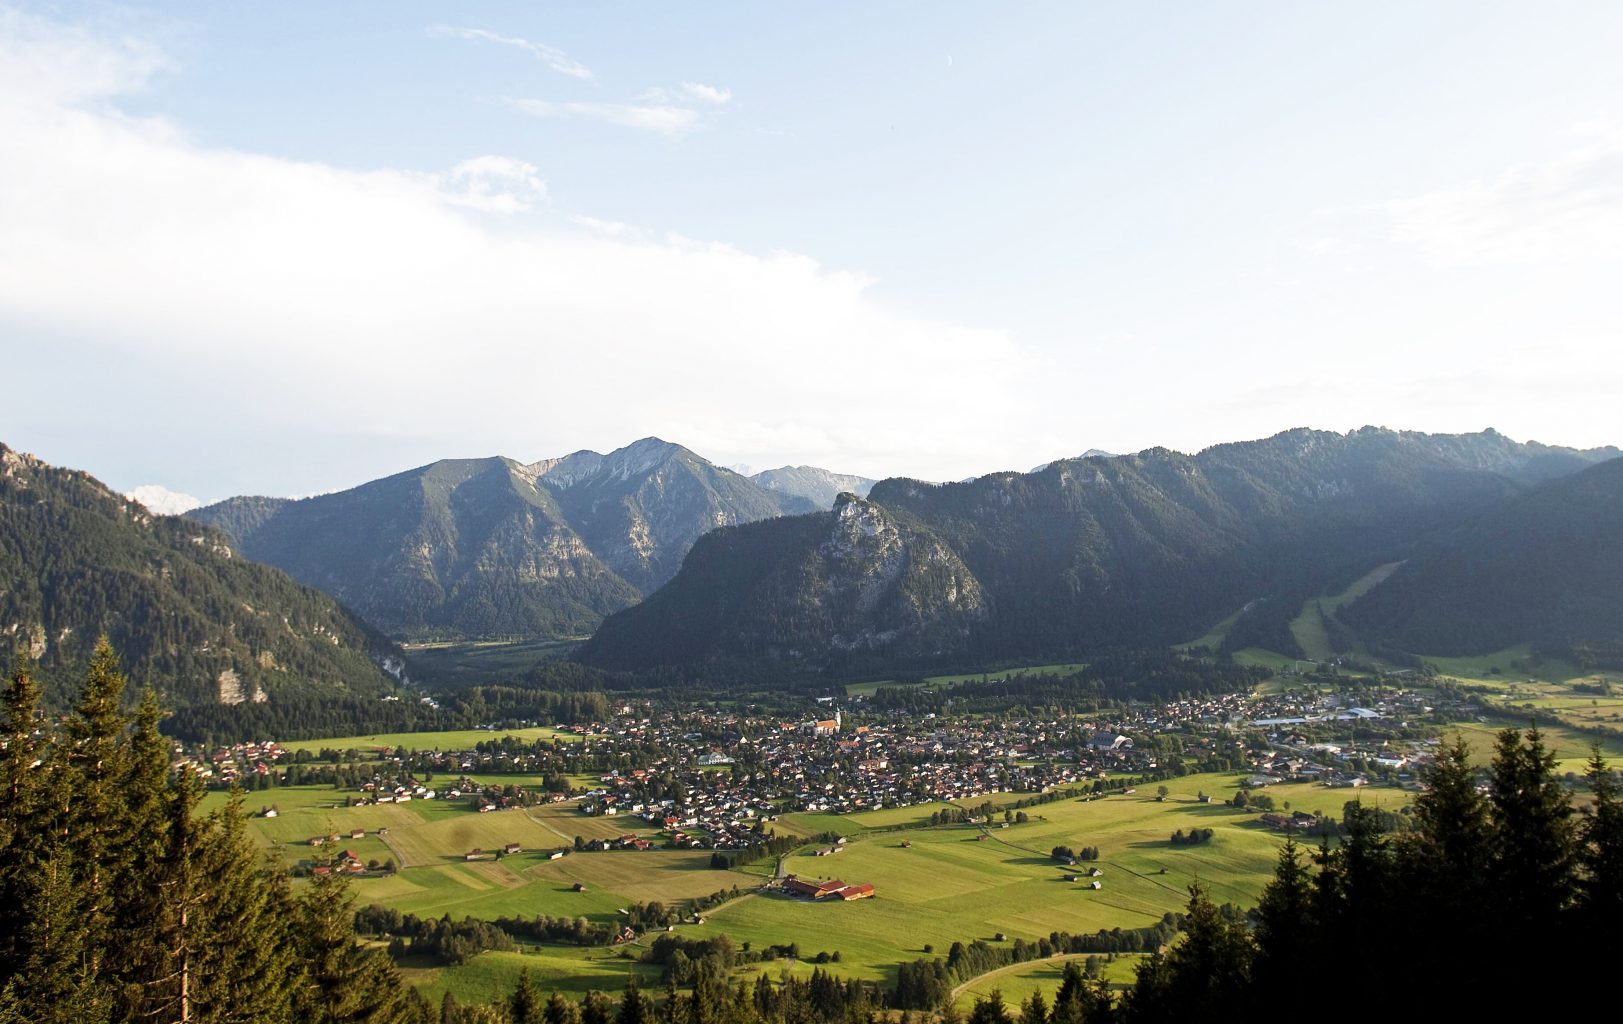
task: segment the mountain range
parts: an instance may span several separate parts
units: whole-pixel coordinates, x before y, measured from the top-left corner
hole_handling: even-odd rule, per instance
[[[1219,621],[1233,620],[1225,644],[1291,651],[1289,623],[1308,598],[1357,579],[1379,565],[1416,559],[1364,598],[1371,610],[1405,586],[1430,595],[1448,590],[1433,567],[1447,564],[1441,551],[1483,552],[1490,542],[1472,539],[1503,515],[1521,523],[1560,503],[1561,480],[1623,454],[1613,447],[1583,451],[1508,440],[1498,433],[1439,435],[1366,428],[1346,434],[1294,429],[1260,441],[1218,445],[1191,456],[1158,448],[1126,456],[1095,455],[1052,463],[1037,472],[992,474],[962,483],[934,484],[899,478],[878,482],[865,500],[845,499],[834,514],[764,522],[715,531],[699,541],[683,570],[660,593],[609,618],[582,651],[584,660],[605,667],[640,669],[663,665],[775,664],[800,670],[839,673],[887,665],[969,663],[1069,655],[1106,645],[1167,645],[1203,635]],[[880,555],[847,558],[849,522],[859,523]],[[1427,630],[1438,651],[1472,641]],[[1401,628],[1370,613],[1388,635],[1403,636]],[[1531,551],[1515,564],[1537,564],[1541,556]]]
[[[81,472],[59,468],[0,444],[0,632],[35,658],[49,694],[58,701],[82,679],[85,663],[99,635],[109,636],[134,683],[153,682],[171,705],[272,700],[293,693],[378,695],[393,686],[403,664],[400,649],[321,591],[299,584],[280,571],[239,557],[222,533],[187,519],[156,515]]]
[[[1187,455],[1159,448],[1119,457],[1098,453],[952,484],[893,478],[875,483],[800,466],[745,477],[660,439],[529,463],[502,458],[450,459],[314,499],[235,498],[177,517],[155,515],[90,478],[0,446],[0,629],[38,655],[48,680],[72,677],[98,634],[110,634],[137,675],[158,681],[178,703],[253,701],[298,692],[381,693],[402,676],[402,653],[390,639],[592,637],[575,656],[599,668],[781,678],[1047,660],[1112,648],[1202,643],[1220,653],[1255,647],[1304,657],[1303,617],[1316,610],[1320,650],[1429,655],[1484,653],[1528,641],[1623,665],[1623,453],[1514,442],[1495,432],[1451,436],[1366,428],[1344,434],[1301,429]]]
[[[695,539],[714,528],[817,510],[818,504],[781,479],[775,489],[713,464],[679,445],[648,437],[604,455],[590,450],[527,464],[501,457],[444,460],[343,491],[300,500],[240,496],[187,513],[189,517],[222,530],[248,557],[271,564],[341,600],[381,630],[401,639],[552,638],[589,634],[606,615],[635,603],[675,574]]]

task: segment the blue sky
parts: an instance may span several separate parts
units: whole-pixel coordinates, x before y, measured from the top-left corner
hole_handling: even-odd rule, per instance
[[[23,5],[0,14],[0,338],[17,379],[53,383],[13,392],[0,439],[127,487],[154,482],[202,497],[329,490],[440,457],[500,453],[527,460],[659,434],[723,463],[815,463],[854,473],[954,478],[1092,449],[1196,448],[1298,426],[1477,430],[1582,446],[1616,442],[1623,318],[1623,6],[1474,3],[1398,4],[895,4],[771,5],[541,4]],[[64,415],[68,383],[87,400]]]

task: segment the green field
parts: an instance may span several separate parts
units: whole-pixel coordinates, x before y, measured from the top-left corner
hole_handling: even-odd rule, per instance
[[[502,642],[462,642],[405,644],[408,667],[413,677],[434,687],[453,689],[467,686],[506,683],[520,678],[538,663],[557,660],[568,655],[585,637],[556,640],[537,640]]]
[[[955,1005],[967,1014],[977,999],[987,998],[993,991],[998,991],[1013,1014],[1020,1004],[1035,992],[1041,992],[1049,1006],[1053,1005],[1055,994],[1060,987],[1067,962],[1074,960],[1080,964],[1086,960],[1086,955],[1072,955],[1025,963],[980,977],[959,989]],[[1127,987],[1134,981],[1137,969],[1145,957],[1133,954],[1119,954],[1113,959],[1105,959],[1104,976],[1113,987]]]
[[[1581,776],[1585,773],[1592,748],[1598,740],[1587,734],[1560,726],[1540,725],[1544,745],[1556,755],[1558,773],[1571,772]],[[1473,762],[1484,766],[1491,760],[1497,735],[1511,723],[1460,723],[1448,727],[1445,735],[1450,737],[1456,733],[1465,738],[1472,751]],[[1616,767],[1623,763],[1623,741],[1615,739],[1599,740],[1603,755]]]
[[[1175,646],[1182,651],[1193,647],[1202,646],[1214,652],[1219,650],[1229,631],[1244,612],[1246,608],[1242,607],[1210,628],[1206,634],[1194,640]]]
[[[931,676],[918,681],[900,682],[893,679],[884,679],[846,684],[844,689],[848,696],[872,696],[880,687],[919,686],[949,687],[966,682],[976,682],[990,678],[998,678],[1017,673],[1052,673],[1061,674],[1077,672],[1086,667],[1086,663],[1050,663],[1046,664],[1015,666],[979,672]]]
[[[804,953],[840,950],[839,973],[890,982],[897,962],[919,958],[926,942],[943,951],[955,940],[991,939],[997,931],[1031,940],[1061,929],[1072,933],[1149,925],[1186,902],[1188,885],[1199,880],[1216,900],[1250,905],[1270,876],[1283,837],[1261,828],[1256,815],[1193,800],[1201,787],[1221,800],[1236,791],[1237,777],[1200,776],[1169,782],[1173,797],[1165,804],[1144,793],[1090,801],[1066,800],[1028,809],[1030,823],[992,831],[988,840],[972,825],[877,833],[863,828],[891,822],[889,810],[849,816],[807,815],[797,819],[814,827],[821,819],[853,837],[843,853],[819,859],[807,849],[785,859],[785,870],[810,878],[834,877],[877,886],[877,898],[849,903],[810,904],[774,895],[753,896],[713,913],[704,926],[683,929],[694,935],[724,933],[760,945],[798,941]],[[1098,892],[1061,879],[1068,871],[1046,856],[1053,845],[1099,845],[1104,888]],[[1269,788],[1276,801],[1337,816],[1354,791],[1299,785]],[[1212,826],[1218,833],[1210,845],[1174,848],[1167,840],[1172,830]],[[1359,793],[1363,801],[1396,807],[1410,798],[1405,792],[1381,789]]]
[[[705,924],[678,926],[691,938],[723,933],[754,946],[798,942],[804,957],[839,950],[838,974],[892,983],[898,963],[922,957],[925,942],[943,952],[954,942],[1005,934],[1033,940],[1057,930],[1075,933],[1149,925],[1186,904],[1188,885],[1200,881],[1217,901],[1251,905],[1270,876],[1283,837],[1261,827],[1256,814],[1195,801],[1197,790],[1227,800],[1237,789],[1239,775],[1205,775],[1173,780],[1165,804],[1147,792],[1088,800],[1071,798],[1029,808],[1029,823],[983,831],[971,825],[890,829],[927,822],[932,806],[887,809],[850,815],[792,814],[779,819],[783,831],[842,833],[851,839],[841,854],[818,858],[809,846],[783,859],[786,871],[810,878],[831,877],[877,886],[876,899],[814,905],[757,890],[771,876],[771,860],[735,872],[711,869],[706,851],[580,852],[552,861],[547,854],[574,837],[650,831],[627,820],[581,816],[571,803],[483,814],[443,801],[345,808],[340,794],[324,787],[295,787],[252,794],[248,809],[275,802],[282,815],[252,820],[253,834],[291,863],[310,857],[309,836],[334,832],[363,859],[391,857],[407,866],[393,875],[353,881],[358,905],[378,903],[424,917],[566,916],[612,923],[629,903],[659,900],[667,905],[737,887],[741,897],[711,911]],[[539,954],[484,954],[457,968],[413,968],[409,974],[434,1000],[447,989],[474,1001],[511,986],[520,967],[571,993],[622,986],[627,965],[604,951],[548,948]],[[1411,797],[1396,789],[1334,790],[1303,784],[1269,787],[1276,803],[1337,816],[1350,798],[1396,808]],[[1069,870],[1047,857],[1054,845],[1099,846],[1102,890],[1063,881]],[[1217,830],[1210,845],[1173,847],[1170,832],[1200,826]],[[465,862],[469,848],[494,849],[508,842],[521,842],[524,852],[495,861]],[[1007,994],[1052,981],[1036,969],[1000,985]],[[776,973],[800,966],[779,963],[758,968]],[[365,828],[365,839],[349,840],[351,828]]]
[[[289,751],[307,750],[316,753],[324,749],[368,753],[384,748],[390,751],[403,747],[409,750],[467,750],[479,743],[511,736],[520,740],[561,739],[572,742],[581,739],[577,735],[547,727],[535,727],[515,730],[481,730],[475,729],[429,732],[372,734],[313,740],[290,741],[281,745]]]
[[[1402,563],[1392,562],[1378,567],[1365,574],[1339,593],[1317,597],[1307,600],[1298,614],[1288,626],[1305,659],[1326,663],[1337,656],[1331,645],[1327,620],[1343,607],[1359,598],[1392,575]],[[1364,660],[1370,660],[1368,652],[1355,643],[1353,654]]]
[[[619,949],[542,946],[526,952],[486,952],[457,967],[404,967],[401,972],[436,1008],[447,990],[461,1003],[486,1003],[511,996],[520,971],[527,968],[535,985],[545,994],[555,991],[577,1000],[594,989],[618,997],[629,975],[635,974],[642,988],[656,987],[659,968],[622,957]],[[641,950],[631,949],[633,957]]]

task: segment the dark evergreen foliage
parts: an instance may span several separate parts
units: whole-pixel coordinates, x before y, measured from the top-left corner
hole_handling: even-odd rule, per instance
[[[109,636],[135,678],[154,684],[168,705],[215,703],[232,687],[243,701],[260,691],[277,700],[302,695],[377,695],[393,684],[374,659],[400,656],[394,645],[317,590],[298,584],[278,570],[250,562],[233,553],[220,533],[186,519],[154,515],[83,473],[54,467],[0,445],[0,629],[32,647],[47,704],[64,707],[98,636]]]
[[[338,875],[319,876],[294,900],[284,876],[264,869],[259,852],[246,835],[240,796],[207,817],[196,813],[201,788],[190,773],[170,774],[166,744],[157,734],[157,703],[149,691],[133,724],[120,710],[124,679],[106,640],[97,645],[81,696],[60,732],[39,731],[34,718],[39,696],[24,659],[6,692],[3,780],[9,798],[0,805],[0,910],[6,926],[0,942],[0,1021],[159,1022],[269,1024],[420,1021],[425,1007],[401,985],[387,959],[356,942],[345,884]]]
[[[1454,437],[1366,428],[1346,435],[1297,429],[1267,439],[1213,447],[1191,457],[1159,448],[1128,456],[1062,460],[1031,474],[998,473],[951,485],[892,478],[876,485],[865,502],[846,495],[833,513],[764,522],[711,533],[697,544],[680,574],[644,603],[610,617],[580,654],[590,662],[614,667],[701,666],[708,676],[781,673],[785,666],[824,675],[1073,656],[1108,647],[1157,647],[1185,641],[1238,613],[1223,650],[1255,644],[1290,653],[1297,647],[1287,627],[1306,599],[1346,585],[1378,566],[1405,558],[1428,535],[1460,525],[1539,483],[1617,456],[1615,448],[1581,452],[1513,442],[1494,432]],[[855,544],[842,527],[860,513],[873,544]],[[1477,589],[1476,600],[1518,601],[1514,587]],[[1617,529],[1616,500],[1584,513]],[[1351,642],[1335,623],[1326,623],[1333,645]],[[1619,622],[1614,599],[1595,616]],[[1594,571],[1583,578],[1615,581],[1621,574]]]
[[[1393,577],[1339,613],[1350,625],[1409,650],[1441,655],[1488,652],[1502,649],[1513,641],[1534,641],[1555,652],[1598,663],[1623,667],[1623,459],[1613,459],[1571,476],[1553,480],[1483,512],[1423,545]]]

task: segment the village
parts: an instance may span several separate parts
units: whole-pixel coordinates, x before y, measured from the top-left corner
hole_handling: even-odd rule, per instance
[[[275,816],[274,788],[293,778],[331,779],[347,803],[360,805],[452,800],[482,814],[564,803],[584,817],[637,821],[621,835],[574,839],[573,851],[680,849],[743,851],[768,843],[779,815],[792,812],[846,813],[1019,794],[1105,790],[1112,778],[1178,775],[1197,770],[1244,771],[1248,788],[1293,781],[1356,789],[1374,779],[1407,782],[1428,748],[1424,723],[1437,714],[1420,694],[1388,689],[1355,705],[1350,696],[1319,693],[1211,695],[1093,715],[953,718],[881,711],[862,696],[808,701],[808,716],[791,720],[752,711],[676,709],[645,702],[623,703],[610,721],[564,726],[574,741],[516,741],[497,730],[468,750],[416,751],[389,748],[293,754],[274,740],[198,751],[177,749],[176,766],[187,765],[212,786],[244,785],[270,801],[260,813]],[[311,838],[312,848],[341,839],[334,835]],[[494,854],[471,850],[470,860]]]

